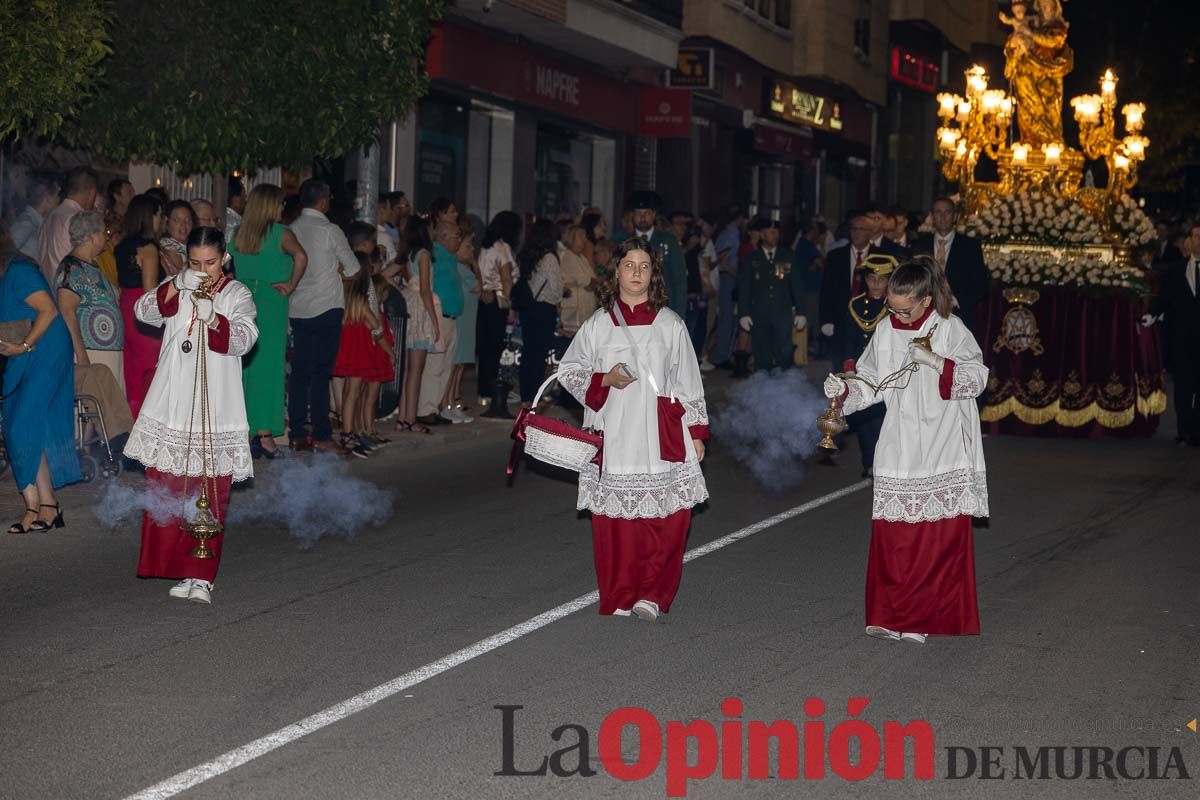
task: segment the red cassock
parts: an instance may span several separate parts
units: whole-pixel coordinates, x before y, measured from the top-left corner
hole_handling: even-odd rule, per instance
[[[141,578],[168,578],[174,580],[191,578],[214,582],[219,566],[223,540],[223,532],[209,541],[208,545],[214,554],[212,558],[195,558],[190,554],[199,541],[182,530],[182,515],[184,500],[180,505],[181,514],[165,522],[156,522],[149,512],[144,512],[141,531],[141,546],[137,574]],[[165,489],[170,496],[184,498],[197,493],[201,479],[178,476],[147,467],[146,474],[147,482]],[[226,475],[207,479],[210,509],[220,522],[224,524],[233,476]]]
[[[915,523],[873,520],[866,580],[866,624],[898,631],[940,635],[969,635],[981,633],[976,595],[972,517],[961,515],[949,519]]]
[[[614,311],[594,313],[580,328],[559,364],[558,381],[585,406],[584,427],[604,430],[602,467],[592,463],[581,471],[577,508],[591,513],[600,615],[630,610],[639,599],[656,603],[662,612],[668,612],[679,588],[692,508],[709,498],[695,442],[708,440],[708,416],[697,360],[684,322],[669,309],[655,310],[648,302],[632,308],[620,301]],[[604,387],[604,376],[620,362],[638,376],[623,389]],[[623,331],[616,310],[628,328]]]
[[[663,613],[668,612],[680,585],[686,542],[690,524],[691,509],[683,509],[664,518],[622,519],[592,514],[593,550],[600,599],[599,614],[609,615],[618,609],[629,611],[637,601],[643,599],[655,602]]]
[[[969,636],[980,632],[974,569],[972,518],[989,516],[985,465],[976,400],[987,384],[988,371],[977,343],[958,316],[942,317],[931,307],[919,319],[903,324],[893,315],[888,323],[879,326],[856,365],[858,375],[873,384],[890,383],[878,393],[860,381],[849,381],[843,409],[848,415],[883,401],[887,407],[873,463],[872,529],[865,594],[866,624],[904,633]],[[914,362],[908,354],[919,336],[943,359],[941,371]]]

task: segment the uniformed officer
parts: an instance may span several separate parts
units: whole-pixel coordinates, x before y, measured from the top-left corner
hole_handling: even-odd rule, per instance
[[[687,272],[686,263],[678,241],[671,232],[657,230],[656,223],[662,204],[661,196],[652,191],[640,190],[633,193],[629,205],[635,230],[629,235],[646,237],[662,259],[662,268],[668,294],[668,307],[679,315],[682,319],[686,319],[687,296]],[[628,236],[618,235],[613,238],[618,241]]]
[[[795,263],[793,251],[779,244],[780,233],[778,220],[763,220],[759,245],[738,271],[738,304],[741,328],[750,332],[756,370],[786,369],[793,365],[792,329],[803,330],[807,322],[805,317],[795,312],[803,290],[803,269]]]
[[[891,255],[871,254],[865,258],[860,268],[867,291],[852,298],[848,304],[845,321],[837,327],[844,335],[842,349],[847,358],[842,366],[845,372],[854,372],[854,363],[862,354],[878,326],[885,323],[888,313],[886,297],[889,277],[898,264],[897,258]],[[862,477],[871,477],[875,451],[887,407],[881,402],[848,416],[848,421],[858,440],[863,469]]]

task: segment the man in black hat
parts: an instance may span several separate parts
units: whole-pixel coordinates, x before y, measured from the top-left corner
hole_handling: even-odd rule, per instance
[[[633,193],[630,205],[634,230],[630,235],[647,238],[660,257],[668,295],[668,307],[682,318],[686,318],[687,292],[687,272],[685,260],[677,240],[670,232],[657,230],[655,225],[662,200],[656,192],[642,190]]]
[[[779,245],[780,232],[777,220],[763,220],[756,225],[760,230],[759,244],[742,265],[738,277],[738,295],[739,323],[742,329],[750,332],[756,370],[786,369],[793,365],[792,327],[803,330],[807,319],[796,314],[797,298],[801,297],[804,266],[795,265],[793,251]]]

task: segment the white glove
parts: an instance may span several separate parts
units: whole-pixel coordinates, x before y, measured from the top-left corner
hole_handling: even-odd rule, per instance
[[[185,269],[176,274],[172,281],[174,288],[178,291],[189,290],[193,291],[199,288],[206,277],[206,274],[199,271],[189,269]]]
[[[944,358],[914,343],[910,343],[908,349],[909,356],[913,362],[930,367],[936,372],[941,374],[944,366]]]
[[[794,317],[794,326],[796,331],[804,331],[807,326],[807,320],[805,315],[799,314]]]
[[[739,319],[739,324],[742,330],[748,332],[750,331],[753,325],[753,319],[749,316],[744,316]]]
[[[1140,322],[1141,326],[1147,328],[1153,325],[1157,321],[1155,316],[1148,313],[1142,316]]]
[[[207,298],[193,298],[196,318],[206,324],[211,324],[215,318],[215,313],[213,301]]]
[[[831,323],[826,323],[821,326],[820,331],[823,336],[830,337],[834,336],[834,325]]]
[[[845,393],[847,384],[844,380],[830,373],[825,380],[823,386],[824,393],[827,398],[835,398],[840,397]]]

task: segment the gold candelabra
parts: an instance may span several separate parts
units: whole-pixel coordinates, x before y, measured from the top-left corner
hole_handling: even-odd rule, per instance
[[[1141,103],[1128,103],[1121,109],[1127,134],[1122,138],[1116,137],[1116,87],[1118,80],[1112,70],[1107,70],[1100,80],[1101,93],[1081,95],[1070,100],[1080,130],[1080,143],[1087,158],[1104,161],[1109,175],[1108,188],[1109,199],[1113,201],[1136,184],[1138,164],[1144,159],[1149,140],[1140,134],[1144,124],[1145,105]]]
[[[1130,103],[1121,108],[1127,135],[1119,139],[1115,132],[1117,76],[1110,69],[1100,78],[1100,95],[1082,95],[1070,101],[1080,128],[1081,152],[1062,142],[1008,142],[1008,133],[1017,101],[999,89],[989,88],[987,70],[977,65],[965,71],[966,94],[942,93],[937,96],[941,125],[936,132],[944,176],[960,185],[969,212],[977,210],[989,193],[1040,191],[1069,198],[1080,192],[1086,159],[1105,162],[1109,179],[1098,204],[1108,206],[1137,183],[1137,165],[1144,159],[1149,140],[1141,135],[1146,107],[1141,103]],[[974,180],[979,159],[985,155],[997,162],[999,183],[985,183]]]

